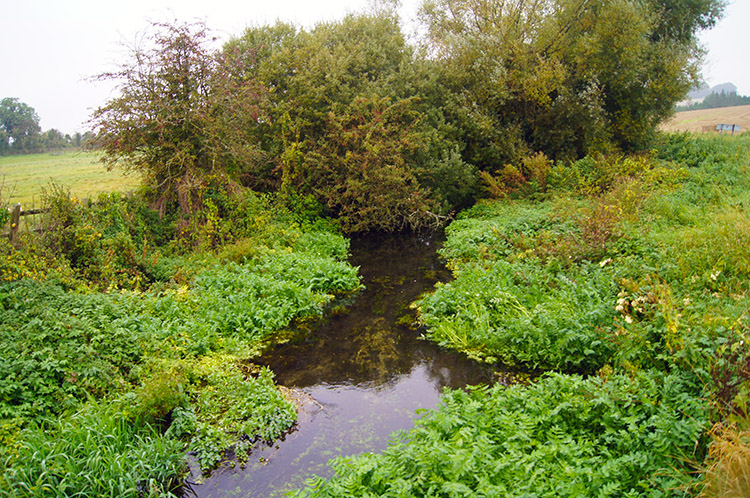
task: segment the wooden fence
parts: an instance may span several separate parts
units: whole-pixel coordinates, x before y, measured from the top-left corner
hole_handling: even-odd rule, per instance
[[[24,210],[19,202],[9,209],[11,215],[8,232],[3,233],[0,236],[8,237],[11,243],[17,248],[19,245],[19,234],[22,217],[37,215],[49,212],[49,208],[33,208]],[[98,203],[88,198],[80,199],[80,203],[85,206],[91,206]],[[28,222],[26,231],[40,232],[43,230],[37,226],[28,229]],[[127,197],[134,195],[132,191],[123,194]],[[0,226],[0,231],[4,228]]]
[[[3,235],[8,237],[12,245],[17,248],[19,245],[19,233],[21,221],[21,217],[41,214],[47,212],[47,209],[35,209],[23,210],[20,203],[10,208],[10,214],[9,231]],[[39,231],[39,228],[35,228],[31,231]]]

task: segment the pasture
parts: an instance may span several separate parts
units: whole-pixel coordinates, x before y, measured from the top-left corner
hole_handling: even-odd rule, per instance
[[[717,124],[736,124],[741,126],[741,132],[750,130],[750,106],[736,106],[730,107],[698,110],[679,112],[660,126],[663,131],[675,132],[678,131],[702,132],[705,127],[711,127],[714,131]]]
[[[61,154],[53,154],[47,153],[0,157],[0,201],[7,204],[21,203],[26,208],[40,207],[43,191],[53,184],[68,188],[72,196],[83,198],[93,197],[101,193],[118,191],[123,192],[133,190],[141,181],[136,175],[125,175],[120,171],[107,171],[99,161],[97,153],[71,151]]]

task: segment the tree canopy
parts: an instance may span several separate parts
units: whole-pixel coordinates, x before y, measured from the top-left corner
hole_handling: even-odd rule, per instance
[[[122,164],[142,172],[162,198],[174,200],[199,176],[219,171],[252,188],[277,192],[293,205],[316,206],[319,211],[338,217],[345,231],[385,230],[426,225],[471,202],[479,193],[479,181],[515,165],[523,176],[525,159],[539,152],[556,161],[574,160],[591,153],[646,148],[660,121],[671,114],[696,78],[700,55],[696,33],[713,25],[723,11],[722,0],[424,0],[420,14],[425,34],[417,47],[407,42],[395,12],[387,6],[365,14],[355,14],[305,30],[285,23],[250,28],[217,51],[209,49],[209,33],[202,24],[157,24],[118,72],[100,75],[120,81],[120,95],[95,112],[92,122],[107,165]]]
[[[16,98],[3,98],[0,102],[0,154],[10,151],[17,152],[24,152],[29,151],[36,147],[36,140],[41,129],[39,125],[39,117],[34,109]]]

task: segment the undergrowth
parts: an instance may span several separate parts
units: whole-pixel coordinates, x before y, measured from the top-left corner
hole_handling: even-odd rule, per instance
[[[1,241],[0,299],[0,496],[163,496],[177,493],[186,471],[185,453],[192,453],[206,474],[230,456],[244,462],[254,443],[273,442],[296,422],[295,406],[281,395],[269,370],[253,367],[250,360],[275,340],[273,335],[297,322],[320,315],[335,296],[360,289],[358,271],[347,263],[348,243],[330,224],[295,215],[270,199],[217,179],[209,179],[194,196],[192,211],[161,215],[142,197],[102,196],[96,204],[85,205],[58,188],[50,190],[42,234],[24,233],[19,248]]]
[[[748,302],[750,287],[750,219],[746,207],[750,201],[750,137],[713,137],[667,134],[650,154],[634,157],[588,157],[570,164],[554,164],[536,157],[532,163],[544,164],[544,181],[526,175],[527,163],[519,166],[511,184],[501,185],[502,178],[485,179],[500,199],[478,203],[446,228],[447,239],[441,251],[456,278],[415,303],[427,338],[487,362],[543,372],[535,384],[447,392],[437,410],[426,413],[413,430],[398,437],[384,454],[336,459],[332,479],[314,479],[297,496],[712,496],[743,496],[746,490],[750,393]]]

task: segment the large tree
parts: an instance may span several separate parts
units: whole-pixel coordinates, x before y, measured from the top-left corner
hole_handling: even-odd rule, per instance
[[[433,99],[426,97],[430,90],[427,73],[401,31],[398,18],[393,11],[386,9],[375,13],[351,15],[339,21],[320,24],[308,31],[284,24],[250,29],[225,47],[225,53],[250,55],[253,64],[245,64],[248,78],[257,79],[271,90],[266,108],[268,119],[258,130],[258,140],[270,162],[255,164],[248,173],[255,186],[269,186],[293,197],[313,197],[333,215],[339,218],[344,229],[350,231],[391,230],[428,224],[468,199],[477,181],[477,171],[452,152],[461,145],[442,133],[440,120],[429,107],[434,105]]]
[[[108,167],[120,166],[141,173],[163,201],[169,202],[185,196],[201,177],[212,172],[225,172],[252,155],[254,148],[252,141],[246,139],[250,130],[262,119],[258,104],[264,92],[251,80],[233,77],[242,69],[235,65],[253,62],[217,54],[208,44],[212,41],[204,24],[155,23],[139,43],[131,48],[129,59],[116,71],[99,75],[98,79],[118,81],[119,95],[95,111],[91,120],[96,138],[89,144],[104,151],[103,160]]]
[[[0,154],[10,152],[28,152],[34,149],[37,145],[40,130],[39,121],[39,117],[34,109],[16,98],[5,98],[0,101]]]
[[[555,157],[577,157],[612,142],[621,148],[631,149],[643,146],[660,121],[670,114],[675,103],[683,97],[695,79],[700,55],[695,34],[698,30],[710,27],[721,13],[722,1],[716,0],[425,0],[421,12],[427,35],[425,46],[429,57],[439,62],[459,98],[467,147],[465,157],[486,169],[501,166],[504,161],[515,160],[530,149],[542,150]]]

